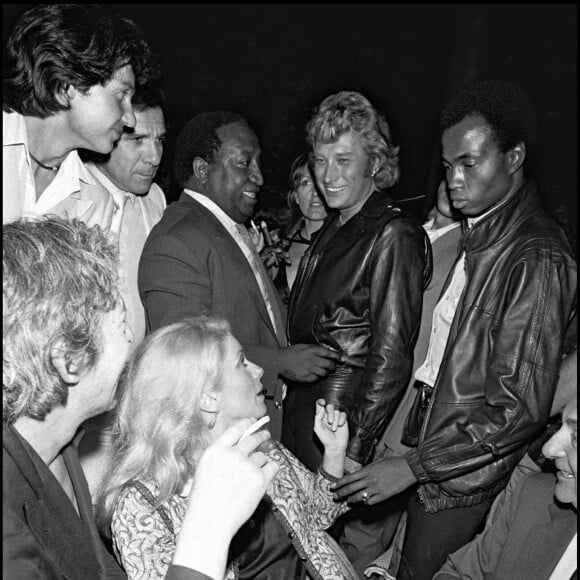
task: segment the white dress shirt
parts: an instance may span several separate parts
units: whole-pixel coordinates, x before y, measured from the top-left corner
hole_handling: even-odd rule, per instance
[[[69,218],[76,217],[91,225],[98,224],[106,230],[110,230],[110,214],[111,208],[109,196],[95,181],[80,159],[76,150],[69,153],[61,165],[54,178],[41,195],[37,196],[33,170],[28,148],[28,136],[24,117],[20,114],[3,112],[3,224],[25,217],[35,217],[52,213]],[[73,198],[72,203],[66,203]]]
[[[138,268],[141,255],[147,238],[153,227],[161,218],[166,207],[166,199],[160,187],[154,182],[146,195],[138,195],[120,190],[94,163],[90,162],[85,164],[91,173],[111,195],[114,201],[114,208],[111,228],[119,234],[121,289],[127,311],[127,320],[135,336],[133,345],[137,346],[145,336],[146,329],[145,314],[138,290]]]

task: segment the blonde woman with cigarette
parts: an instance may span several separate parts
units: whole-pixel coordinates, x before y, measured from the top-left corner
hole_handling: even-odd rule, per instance
[[[246,359],[241,345],[231,334],[228,323],[217,318],[197,317],[164,327],[148,336],[132,357],[120,387],[121,397],[117,412],[114,467],[105,479],[99,502],[99,516],[104,532],[112,535],[114,550],[130,580],[162,580],[173,557],[197,463],[205,448],[233,424],[243,418],[259,419],[266,414],[261,376],[264,370]],[[345,414],[319,400],[316,404],[315,432],[325,447],[323,465],[313,474],[279,443],[270,440],[269,445],[260,447],[258,452],[278,464],[278,471],[257,509],[232,540],[225,578],[355,580],[357,576],[342,551],[325,531],[339,515],[347,510],[347,504],[334,502],[329,488],[343,473],[348,431]],[[213,525],[211,520],[207,522],[209,534]]]

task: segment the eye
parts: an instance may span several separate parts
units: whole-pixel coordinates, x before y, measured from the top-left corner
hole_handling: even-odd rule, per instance
[[[313,184],[311,180],[307,178],[304,179],[299,182],[299,186],[304,187],[312,186]]]
[[[314,159],[314,163],[317,165],[321,165],[325,163],[325,160],[323,158],[317,157],[315,158]]]

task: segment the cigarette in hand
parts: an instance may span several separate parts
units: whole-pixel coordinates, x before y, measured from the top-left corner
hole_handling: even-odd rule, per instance
[[[262,220],[260,226],[262,232],[264,236],[264,240],[267,246],[269,246],[273,245],[272,239],[269,231],[268,230],[266,223]]]
[[[241,441],[245,438],[251,435],[258,430],[264,425],[270,421],[270,416],[266,415],[258,420],[249,427],[241,436],[239,441]]]
[[[252,220],[250,220],[251,225],[253,233],[257,236],[259,236],[259,231],[254,221]]]

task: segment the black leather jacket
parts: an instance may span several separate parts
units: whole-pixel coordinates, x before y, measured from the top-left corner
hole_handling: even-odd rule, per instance
[[[566,328],[575,309],[577,276],[575,262],[562,229],[541,209],[535,185],[530,182],[522,187],[513,197],[476,223],[464,235],[462,243],[466,258],[466,284],[455,314],[429,407],[417,447],[405,455],[420,484],[419,493],[427,511],[433,512],[449,508],[473,505],[496,495],[506,484],[513,469],[525,452],[528,444],[547,422],[558,376]],[[449,284],[453,268],[444,286]]]
[[[337,215],[329,219],[302,260],[289,302],[288,330],[291,343],[320,344],[336,350],[347,357],[346,363],[338,365],[336,371],[317,383],[320,395],[340,405],[349,415],[350,440],[347,455],[360,463],[368,462],[378,439],[382,434],[408,383],[412,365],[412,355],[420,321],[423,288],[428,283],[431,272],[431,251],[428,239],[422,227],[383,192],[377,191],[371,195],[359,213],[341,227]]]

